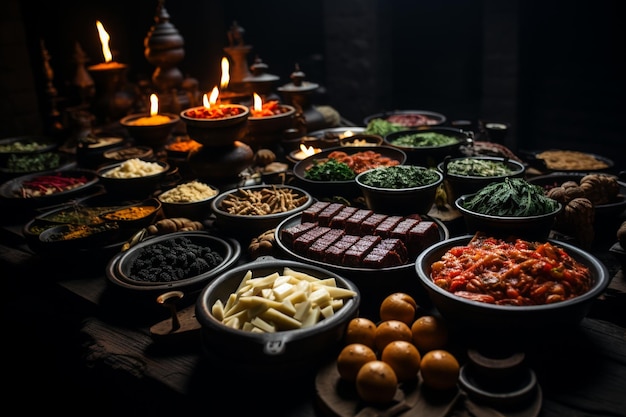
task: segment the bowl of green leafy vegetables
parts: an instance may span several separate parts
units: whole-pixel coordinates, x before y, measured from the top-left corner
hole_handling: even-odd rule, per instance
[[[412,165],[397,165],[393,166],[375,168],[358,174],[355,180],[362,193],[368,208],[378,213],[393,215],[427,214],[434,203],[437,189],[443,181],[443,174],[435,169]]]
[[[384,144],[393,147],[403,150],[407,155],[408,163],[430,167],[435,167],[448,156],[453,157],[462,157],[461,146],[471,142],[471,133],[460,129],[448,127],[434,126],[432,127],[424,127],[417,129],[411,129],[396,131],[388,134],[384,136]]]
[[[543,191],[542,187],[532,184],[521,178],[505,178],[504,180],[493,182],[483,188],[476,193],[463,195],[457,198],[454,202],[455,207],[462,213],[468,233],[485,233],[497,237],[516,237],[529,240],[539,240],[548,238],[557,218],[563,207],[561,203],[546,196]]]

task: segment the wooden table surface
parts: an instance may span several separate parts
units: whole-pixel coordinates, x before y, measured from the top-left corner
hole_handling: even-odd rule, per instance
[[[10,384],[6,402],[12,415],[107,415],[136,412],[145,415],[169,415],[192,411],[206,415],[250,415],[254,413],[269,413],[275,416],[322,416],[315,400],[314,374],[304,373],[293,379],[268,381],[244,376],[233,365],[213,357],[203,349],[200,333],[195,332],[171,343],[156,341],[150,335],[150,326],[168,318],[168,312],[154,300],[121,295],[106,282],[104,270],[109,258],[107,254],[69,261],[55,261],[32,253],[21,236],[21,221],[14,221],[4,225],[0,231],[0,259],[3,279],[6,283],[3,309],[7,359],[18,366],[8,373]],[[555,337],[546,337],[526,350],[529,365],[536,371],[543,394],[540,416],[626,415],[626,286],[623,272],[614,256],[607,251],[612,242],[608,239],[592,251],[608,268],[613,277],[610,287],[596,302],[589,314],[574,331]],[[196,299],[192,295],[182,298],[179,308],[192,307]],[[24,394],[33,401],[19,399]]]

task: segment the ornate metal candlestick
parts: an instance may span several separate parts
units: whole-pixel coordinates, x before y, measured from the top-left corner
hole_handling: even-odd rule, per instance
[[[299,65],[296,64],[295,70],[290,77],[292,82],[278,88],[278,90],[283,96],[286,103],[295,107],[298,113],[302,115],[305,120],[307,131],[314,131],[326,127],[326,122],[323,115],[314,108],[311,102],[310,97],[311,93],[318,89],[319,85],[315,83],[304,81],[305,75],[300,69]]]
[[[194,92],[186,91],[187,86],[194,86],[193,81],[184,79],[182,72],[177,68],[177,64],[182,61],[185,55],[184,40],[176,28],[170,21],[170,17],[164,5],[165,0],[159,0],[154,18],[155,23],[150,29],[144,41],[144,55],[148,62],[156,66],[152,76],[152,82],[160,98],[160,105],[164,112],[179,114],[181,110],[199,104],[194,102]]]
[[[276,82],[280,79],[277,75],[269,74],[267,73],[268,65],[263,62],[260,57],[257,56],[252,66],[250,67],[251,75],[245,77],[243,81],[247,84],[249,90],[258,94],[259,94],[264,103],[273,100],[280,100],[279,96],[272,90]]]

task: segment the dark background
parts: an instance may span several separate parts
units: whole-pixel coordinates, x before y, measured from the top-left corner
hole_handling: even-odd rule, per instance
[[[258,1],[166,1],[171,21],[185,41],[185,56],[178,66],[185,75],[198,79],[200,88],[208,90],[219,82],[220,68],[229,26],[236,20],[245,30],[244,39],[252,48],[249,63],[258,55],[269,67],[268,73],[280,76],[279,85],[286,84],[297,63],[305,73],[307,80],[321,84],[316,101],[334,107],[348,120],[360,125],[366,115],[389,109],[422,109],[444,113],[449,119],[498,120],[513,124],[506,144],[514,149],[566,148],[598,153],[614,158],[616,164],[625,167],[623,121],[626,86],[626,42],[624,16],[617,0],[581,1],[412,0]],[[71,99],[70,85],[75,69],[72,56],[77,41],[94,63],[101,62],[101,47],[94,21],[100,20],[109,33],[116,59],[129,65],[128,78],[134,82],[149,79],[154,69],[143,56],[143,41],[152,25],[157,2],[153,0],[119,1],[90,1],[66,0],[34,6],[30,1],[10,0],[2,32],[4,97],[27,93],[32,94],[3,104],[3,137],[45,129],[45,123],[27,112],[28,104],[44,115],[48,106],[42,69],[40,41],[44,40],[55,73],[54,84],[66,105]],[[14,79],[21,78],[23,83],[17,92]],[[20,49],[12,44],[24,40]]]

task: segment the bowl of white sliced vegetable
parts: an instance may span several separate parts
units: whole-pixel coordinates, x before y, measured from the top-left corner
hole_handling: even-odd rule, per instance
[[[322,268],[294,261],[276,259],[272,257],[261,257],[254,261],[231,269],[211,281],[201,292],[196,303],[196,317],[202,327],[202,343],[207,354],[224,360],[215,362],[237,364],[237,371],[264,378],[280,379],[286,376],[293,377],[294,372],[310,371],[334,355],[350,320],[357,315],[361,297],[355,284],[337,274]]]

